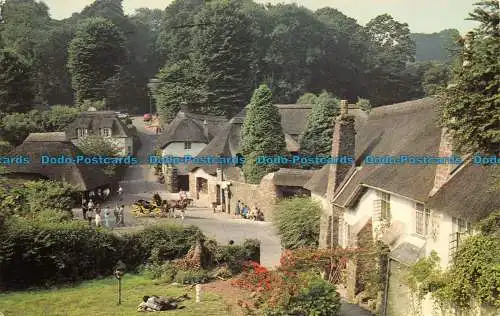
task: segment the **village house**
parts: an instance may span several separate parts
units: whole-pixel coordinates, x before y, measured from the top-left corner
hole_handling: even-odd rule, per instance
[[[115,112],[111,111],[88,111],[80,113],[72,123],[67,126],[65,130],[67,136],[77,147],[80,141],[87,136],[99,136],[105,138],[115,145],[120,155],[125,156],[134,153],[133,142],[133,137],[129,131],[127,126],[117,116]]]
[[[28,164],[18,164],[6,165],[4,176],[13,179],[33,180],[44,179],[68,183],[76,187],[79,191],[84,192],[94,190],[101,187],[105,187],[111,185],[111,180],[102,170],[91,165],[78,164],[42,164],[41,156],[58,157],[62,155],[66,157],[75,157],[82,154],[80,150],[68,139],[64,132],[52,132],[50,133],[31,133],[24,141],[24,142],[8,154],[11,156],[26,156],[32,161]]]
[[[250,207],[259,207],[263,212],[265,217],[269,215],[277,201],[282,198],[297,195],[304,195],[309,196],[310,192],[303,187],[313,174],[312,170],[284,168],[263,177],[260,184],[245,184],[240,165],[192,165],[189,175],[190,179],[189,193],[197,206],[214,207],[222,211],[229,212],[235,208],[238,199]],[[241,156],[240,149],[240,135],[245,115],[245,109],[223,126],[221,130],[207,146],[197,156],[226,157],[236,157]],[[287,152],[291,154],[297,154],[300,149],[299,142],[306,129],[308,116],[311,110],[312,105],[293,105],[276,105],[281,116],[281,122],[285,138]]]
[[[311,191],[311,196],[323,204],[324,212],[321,221],[320,248],[339,246],[346,248],[362,248],[371,245],[369,241],[380,240],[390,249],[382,309],[386,315],[430,315],[436,307],[428,297],[417,305],[404,281],[409,267],[419,259],[435,251],[441,259],[441,268],[447,267],[455,250],[464,236],[471,233],[471,225],[500,207],[500,195],[491,190],[490,177],[499,171],[497,167],[473,165],[468,157],[461,157],[463,162],[458,164],[368,164],[363,161],[369,156],[394,156],[406,155],[413,156],[450,157],[454,154],[448,134],[437,126],[436,103],[434,99],[427,98],[373,109],[367,117],[362,117],[343,108],[340,116],[336,119],[331,156],[351,156],[356,158],[355,165],[328,165],[317,171],[304,187]],[[358,265],[348,265],[347,282],[348,294],[352,300],[363,288],[359,283]]]
[[[169,156],[180,157],[188,156],[196,157],[222,128],[227,121],[226,117],[205,115],[189,113],[186,108],[182,108],[177,114],[175,118],[167,125],[164,131],[158,138],[157,144],[163,157]],[[168,191],[173,192],[180,190],[189,191],[189,172],[188,165],[178,164],[174,166],[163,163],[162,168],[163,173],[169,181],[166,182]]]

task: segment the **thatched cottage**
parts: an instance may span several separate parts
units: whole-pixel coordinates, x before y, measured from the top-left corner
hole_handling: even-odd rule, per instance
[[[5,165],[6,170],[5,175],[10,178],[35,180],[38,179],[45,179],[64,182],[73,185],[83,192],[110,185],[112,180],[98,168],[96,166],[79,164],[63,164],[59,165],[51,164],[42,164],[41,157],[45,155],[55,157],[63,155],[67,157],[75,157],[82,154],[80,150],[68,139],[64,132],[54,132],[52,133],[32,133],[25,139],[23,143],[10,152],[8,156],[28,156],[31,162],[25,165],[19,164]]]

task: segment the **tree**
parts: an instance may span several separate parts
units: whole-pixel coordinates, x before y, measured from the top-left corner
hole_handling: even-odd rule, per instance
[[[241,151],[245,159],[243,170],[246,181],[250,183],[259,183],[264,175],[277,169],[275,165],[261,165],[256,163],[257,156],[274,156],[284,154],[286,149],[285,137],[282,130],[281,123],[281,118],[278,109],[273,105],[272,98],[272,92],[266,85],[262,85],[254,92],[249,106],[247,107],[245,119],[243,123],[241,135]]]
[[[75,90],[77,103],[81,103],[84,99],[97,100],[105,98],[106,93],[103,85],[106,80],[112,77],[119,71],[119,67],[126,62],[126,52],[124,46],[124,39],[122,34],[113,23],[103,18],[91,18],[82,23],[75,37],[70,43],[68,65],[72,78],[73,89]]]
[[[158,87],[154,92],[154,99],[155,97],[158,112],[163,122],[168,123],[173,120],[180,109],[181,104],[185,104],[189,106],[191,111],[195,112],[199,109],[206,98],[204,94],[206,90],[202,88],[204,83],[198,76],[193,64],[187,60],[165,66],[156,77],[161,80]]]
[[[277,204],[274,213],[273,222],[276,228],[282,244],[285,249],[297,249],[303,247],[318,247],[319,238],[321,207],[317,202],[305,197],[297,197],[290,199],[286,199]]]
[[[79,140],[77,145],[84,155],[89,156],[119,157],[120,152],[117,146],[112,142],[103,137],[97,136],[88,136]],[[118,165],[104,165],[102,167],[105,174],[112,176],[117,172]]]
[[[395,20],[388,14],[383,14],[378,16],[366,24],[365,31],[368,36],[369,44],[367,54],[369,56],[367,78],[367,90],[371,101],[376,105],[389,104],[403,101],[413,98],[421,97],[424,91],[412,91],[416,83],[419,88],[421,76],[417,73],[419,69],[407,69],[407,64],[415,61],[415,44],[410,35],[408,24],[399,22]]]
[[[200,11],[204,7],[205,1],[201,0],[175,0],[165,9],[160,31],[157,41],[157,51],[162,60],[166,61],[170,64],[189,59],[192,50],[191,41],[195,28],[195,17]]]
[[[10,143],[15,146],[21,144],[24,140],[30,133],[37,132],[44,132],[43,121],[41,112],[36,110],[32,110],[26,113],[12,113],[7,115],[2,118],[0,125],[0,129],[2,138]]]
[[[28,62],[14,52],[9,50],[0,50],[0,104],[2,112],[23,112],[28,110],[32,107],[33,97],[32,82],[30,76],[30,70]]]
[[[313,93],[306,93],[297,99],[296,104],[304,104],[308,105],[311,104],[315,104],[317,100],[318,96]]]
[[[497,1],[484,1],[476,4],[477,6],[471,15],[471,19],[480,22],[480,26],[470,33],[466,39],[463,51],[463,63],[458,65],[454,68],[450,85],[440,94],[441,114],[441,124],[452,132],[455,146],[459,152],[467,153],[482,152],[497,155],[500,151],[500,95],[499,91],[500,75],[500,38],[498,26],[499,20],[499,5]]]
[[[427,95],[435,95],[447,86],[447,84],[450,79],[450,68],[446,65],[434,63],[431,63],[428,69],[424,72],[422,80],[422,87]]]
[[[303,154],[311,156],[329,156],[331,149],[334,124],[334,120],[341,102],[326,92],[322,92],[318,97],[314,105],[308,119],[307,128],[301,141],[300,147]]]
[[[231,116],[238,112],[247,104],[253,84],[248,80],[250,76],[249,70],[251,65],[252,35],[248,28],[250,21],[242,11],[241,6],[237,1],[217,1],[207,3],[196,17],[195,23],[207,25],[202,28],[196,28],[193,32],[193,55],[194,61],[199,67],[204,83],[203,85],[207,92],[207,98],[199,111],[205,113]]]
[[[66,126],[73,122],[80,113],[80,109],[74,107],[62,105],[56,105],[49,108],[51,109],[42,113],[45,132],[54,132],[63,131]]]

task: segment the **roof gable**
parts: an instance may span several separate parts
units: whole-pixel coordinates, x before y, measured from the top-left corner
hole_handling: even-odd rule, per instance
[[[73,122],[66,127],[65,132],[70,139],[78,138],[77,129],[88,129],[91,135],[98,135],[100,130],[106,128],[111,129],[112,137],[121,137],[126,138],[131,137],[127,127],[117,116],[115,112],[109,111],[98,111],[92,112],[83,112],[79,114]]]

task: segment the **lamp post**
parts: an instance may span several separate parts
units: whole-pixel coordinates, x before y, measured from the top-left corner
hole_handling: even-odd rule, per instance
[[[147,86],[149,89],[149,95],[148,99],[149,103],[149,113],[153,114],[152,113],[153,111],[152,107],[153,103],[152,101],[153,97],[152,96],[154,92],[158,87],[161,81],[162,80],[155,78],[151,78],[153,79],[150,79],[147,85]]]
[[[114,273],[115,278],[118,280],[118,305],[121,305],[121,281],[124,274],[124,273],[120,268],[116,268],[115,272]]]

